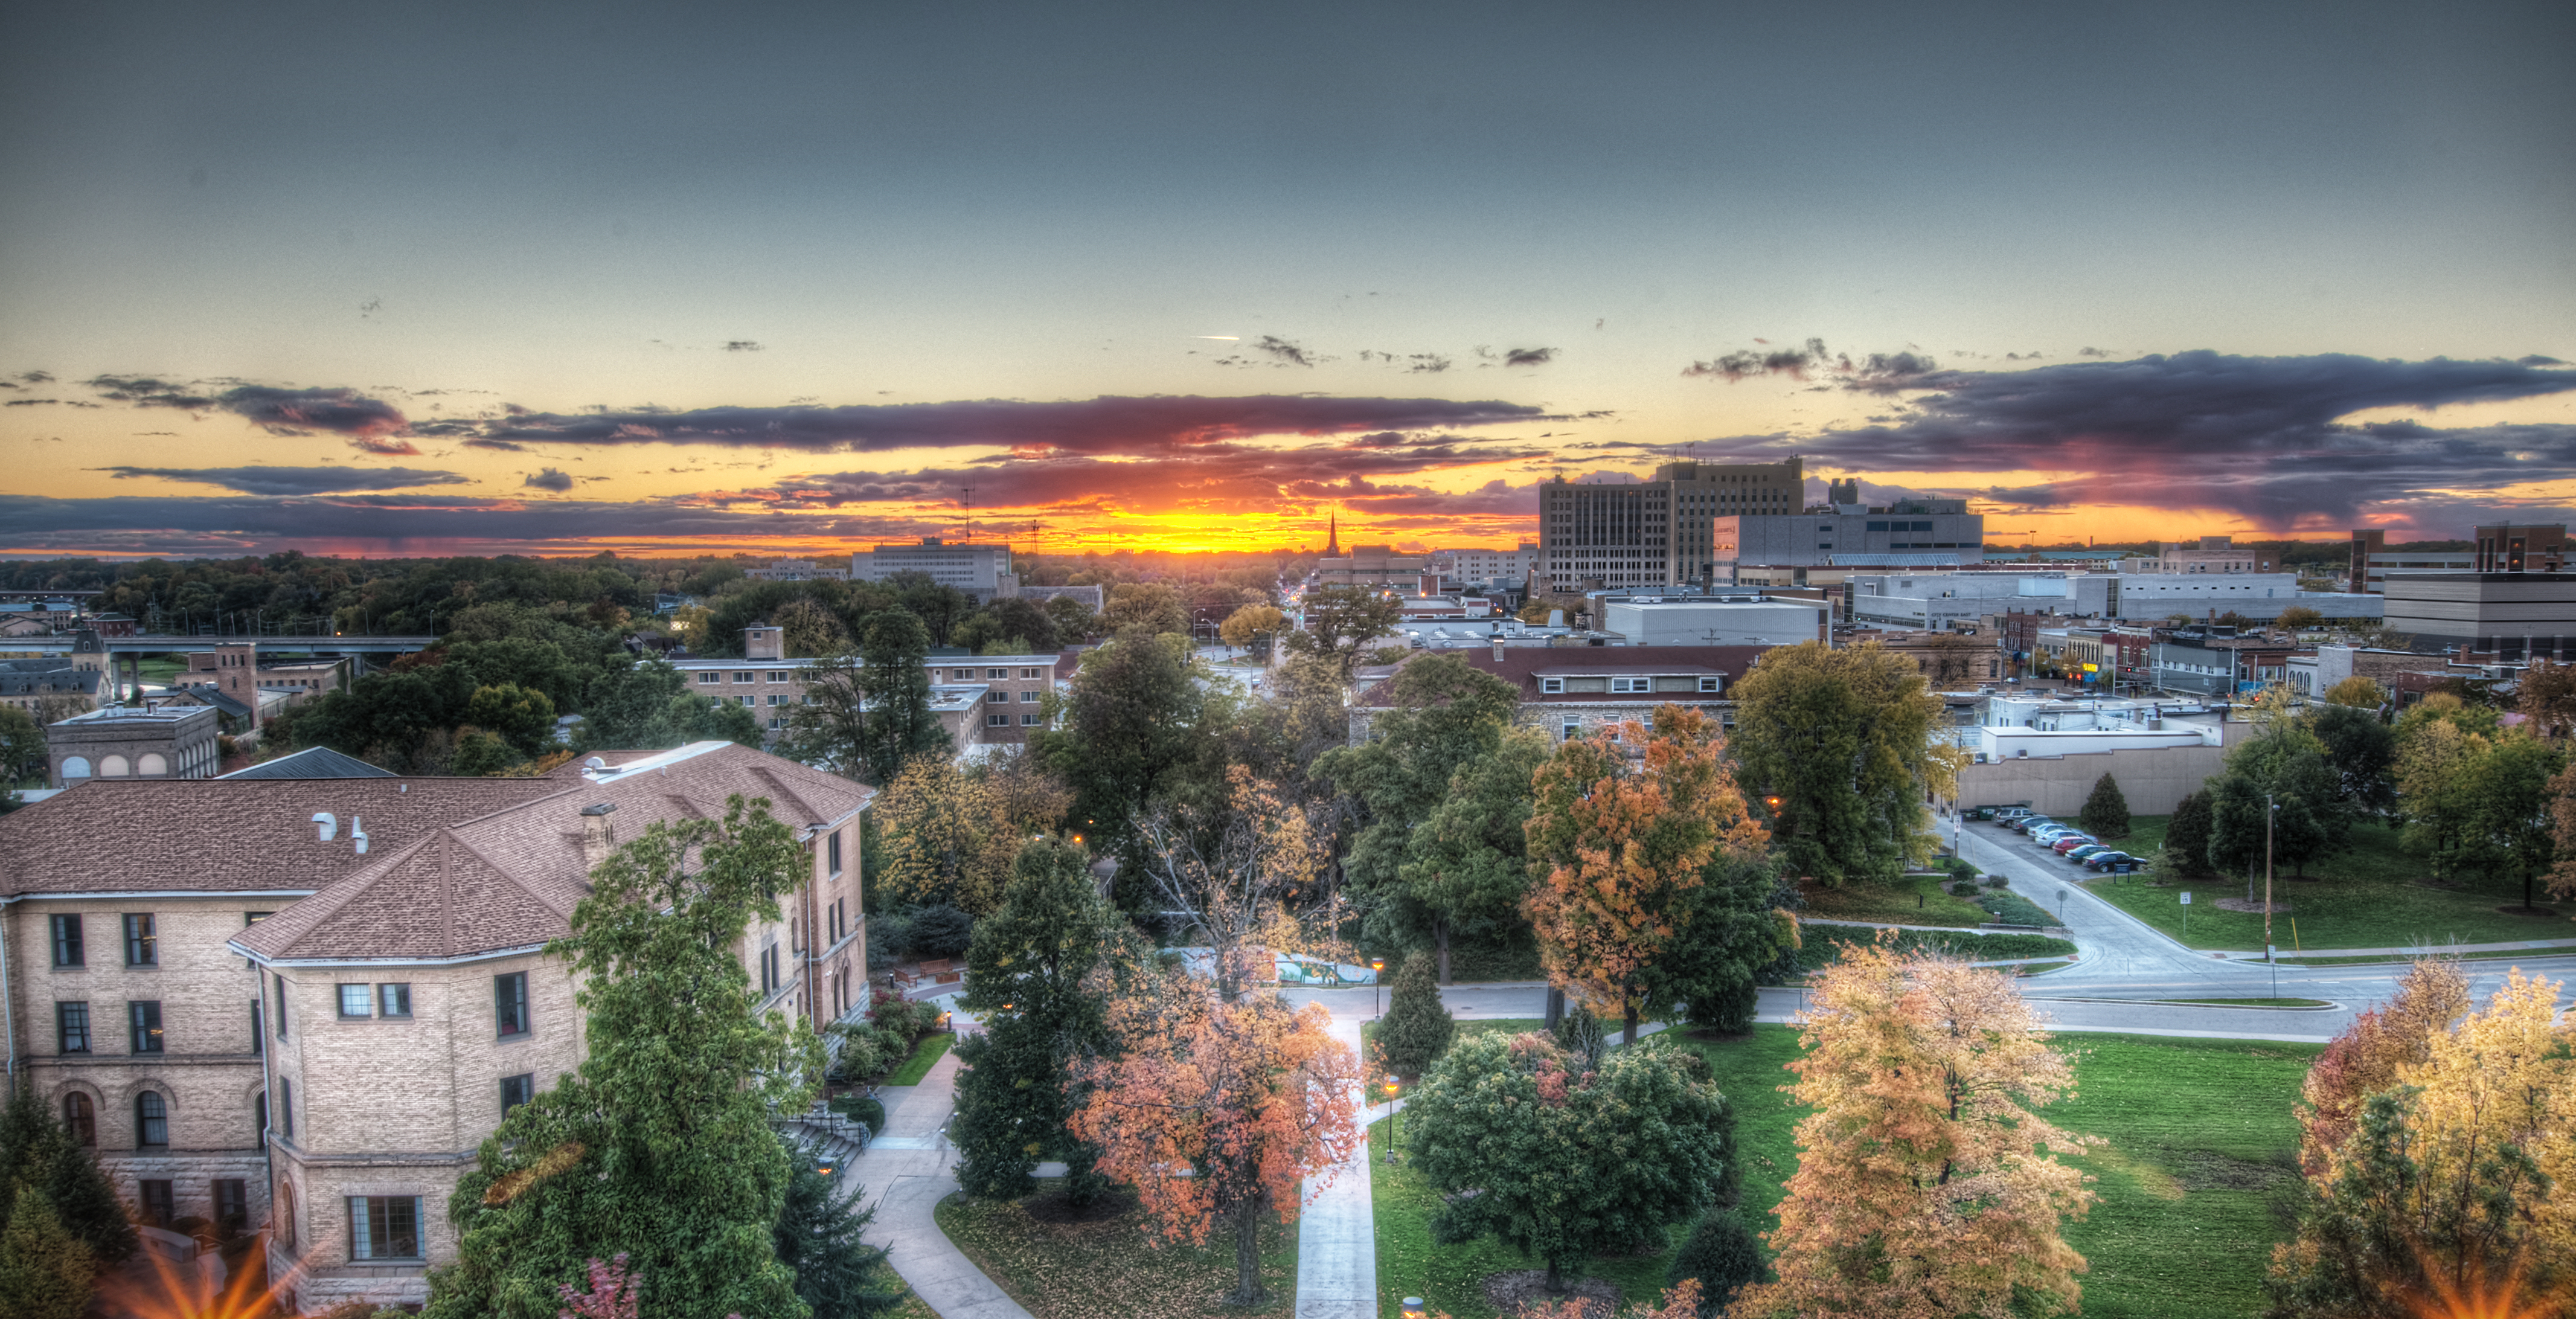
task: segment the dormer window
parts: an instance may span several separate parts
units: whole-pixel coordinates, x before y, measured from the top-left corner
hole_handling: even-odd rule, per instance
[[[1720,678],[1716,676],[1703,676],[1698,679],[1698,690],[1703,693],[1717,693],[1720,689]]]
[[[1557,677],[1541,678],[1541,689],[1544,694],[1562,694],[1565,689],[1564,679]]]
[[[1614,693],[1647,692],[1652,690],[1651,678],[1638,677],[1632,678],[1612,677],[1610,690]]]

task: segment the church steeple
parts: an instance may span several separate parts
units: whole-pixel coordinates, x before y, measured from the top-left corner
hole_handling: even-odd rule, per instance
[[[1337,534],[1337,511],[1328,517],[1328,542],[1321,556],[1326,558],[1340,557]]]

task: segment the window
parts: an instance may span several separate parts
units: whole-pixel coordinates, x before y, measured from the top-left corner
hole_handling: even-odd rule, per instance
[[[168,1129],[166,1103],[161,1095],[147,1090],[137,1095],[135,1102],[136,1140],[138,1148],[166,1147],[168,1143]]]
[[[757,696],[747,694],[738,697],[738,704],[744,707],[751,707],[757,704]]]
[[[92,1049],[89,1006],[86,1002],[58,1002],[56,1006],[57,1016],[58,1052],[66,1054],[88,1054]]]
[[[496,1035],[503,1038],[527,1034],[530,1030],[526,972],[495,976]]]
[[[85,949],[81,915],[54,915],[49,918],[54,967],[79,967],[85,965]]]
[[[140,1216],[143,1222],[150,1226],[166,1228],[176,1219],[173,1183],[165,1179],[145,1179],[138,1181]]]
[[[1000,704],[1010,702],[1010,692],[999,690],[988,690],[985,699],[987,703]]]
[[[1569,720],[1563,723],[1561,733],[1562,740],[1572,740],[1581,735],[1581,727],[1578,721]]]
[[[137,1054],[161,1054],[164,1050],[161,1004],[157,1001],[129,1001],[130,1052]]]
[[[721,683],[722,674],[712,671],[705,671],[698,674],[698,682],[703,685],[717,685]]]
[[[1703,676],[1698,679],[1698,691],[1705,693],[1714,693],[1720,690],[1720,678],[1716,676]]]
[[[265,1034],[262,1018],[262,1001],[255,1000],[250,1004],[251,1016],[251,1053],[256,1057],[264,1052],[264,1038]]]
[[[828,873],[837,875],[843,871],[843,838],[837,831],[827,837],[827,861]]]
[[[1024,680],[1036,680],[1042,678],[1044,674],[1043,668],[1022,668],[1019,672],[1020,678]]]
[[[281,1134],[288,1139],[293,1138],[295,1129],[292,1085],[289,1079],[280,1076],[278,1080],[278,1105],[277,1118]]]
[[[282,974],[273,973],[272,978],[275,984],[276,1000],[276,1008],[274,1029],[276,1038],[284,1040],[288,1035],[287,993]]]
[[[785,706],[788,702],[786,693],[772,693],[767,696],[767,704],[773,707]]]
[[[787,670],[772,670],[765,672],[765,681],[771,683],[786,683],[790,677]]]
[[[751,671],[738,671],[733,674],[733,681],[738,684],[746,684],[754,682],[757,675]]]
[[[412,1014],[410,988],[408,982],[400,983],[384,983],[376,986],[379,1016],[386,1018],[409,1018]]]
[[[351,1257],[353,1261],[420,1259],[419,1198],[398,1196],[353,1196],[348,1199],[351,1229]]]
[[[1036,703],[1039,698],[1039,693],[1033,689],[1020,691],[1017,698],[1023,703]]]
[[[760,978],[760,992],[765,996],[775,991],[781,982],[777,947],[774,943],[763,948],[759,956]]]
[[[219,1234],[225,1237],[232,1237],[249,1230],[249,1220],[246,1182],[241,1179],[215,1179],[211,1185],[215,1222]]]
[[[76,1145],[93,1148],[96,1144],[96,1123],[94,1106],[89,1096],[78,1091],[66,1095],[63,1102],[63,1117],[67,1133]]]
[[[530,1101],[534,1094],[533,1072],[501,1078],[500,1084],[500,1096],[501,1112],[505,1119],[511,1110]]]
[[[1651,690],[1651,680],[1647,678],[1624,678],[1614,677],[1611,681],[1611,691],[1615,693],[1646,692]]]
[[[1041,722],[1041,717],[1036,711],[1022,713],[1021,722],[1023,726],[1038,726]]]
[[[363,1019],[372,1016],[372,990],[369,984],[344,984],[337,985],[338,993],[338,1015],[344,1019]]]
[[[126,966],[157,966],[157,944],[154,915],[146,914],[127,914],[122,917],[125,942]]]
[[[1541,683],[1541,689],[1543,693],[1552,694],[1562,693],[1565,689],[1563,678],[1542,678]]]
[[[987,680],[1003,680],[1009,677],[1011,671],[1007,668],[987,668],[986,673]]]
[[[1006,712],[988,713],[986,718],[987,726],[1007,726],[1010,722],[1010,715]]]
[[[295,1195],[291,1183],[281,1181],[277,1186],[275,1216],[280,1245],[289,1252],[297,1249],[297,1224]]]

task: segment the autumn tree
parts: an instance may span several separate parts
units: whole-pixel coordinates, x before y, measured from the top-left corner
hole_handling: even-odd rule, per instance
[[[1810,987],[1803,1056],[1788,1066],[1800,1079],[1783,1090],[1812,1110],[1795,1128],[1800,1158],[1770,1235],[1779,1281],[1749,1288],[1737,1307],[1748,1314],[1863,1315],[1908,1319],[2007,1318],[2033,1309],[2075,1309],[2085,1262],[2060,1236],[2060,1223],[2083,1216],[2095,1199],[2087,1175],[2053,1157],[2099,1143],[2048,1123],[2036,1110],[2073,1090],[2071,1062],[2048,1045],[2027,1005],[2005,975],[1923,955],[1901,957],[1886,942],[1850,949]]]
[[[2398,1062],[2395,1084],[2364,1099],[2356,1128],[2331,1150],[2325,1169],[2311,1175],[2297,1238],[2276,1248],[2267,1285],[2280,1319],[2394,1319],[2424,1313],[2563,1314],[2576,1307],[2576,1026],[2558,1012],[2558,983],[2524,977],[2517,968],[2486,1008],[2429,1037],[2420,1062]]]
[[[1219,629],[1219,638],[1229,646],[1250,649],[1262,635],[1278,636],[1287,626],[1287,616],[1277,607],[1263,603],[1245,605],[1237,609],[1224,620]]]
[[[2550,825],[2556,860],[2549,877],[2550,891],[2558,897],[2576,896],[2576,758],[2548,784]]]
[[[1943,706],[1912,663],[1876,643],[1837,649],[1812,642],[1771,649],[1732,690],[1738,709],[1731,743],[1739,777],[1749,790],[1778,802],[1766,812],[1777,847],[1791,871],[1834,885],[1856,879],[1894,879],[1908,862],[1929,858],[1935,841],[1925,826],[1924,802],[1953,795],[1958,755],[1929,736],[1943,718]]]
[[[1490,1235],[1544,1264],[1550,1291],[1563,1292],[1566,1270],[1603,1251],[1656,1239],[1711,1207],[1727,1151],[1722,1129],[1725,1098],[1661,1039],[1610,1053],[1595,1070],[1584,1070],[1543,1034],[1486,1034],[1461,1041],[1423,1080],[1406,1104],[1407,1146],[1418,1173],[1447,1196],[1432,1225],[1435,1241],[1455,1244]]]
[[[2576,664],[2537,660],[2524,670],[2517,683],[2517,711],[2527,718],[2536,735],[2551,741],[2563,740],[2576,733]]]
[[[1121,583],[1108,589],[1100,624],[1114,632],[1138,628],[1152,634],[1187,633],[1190,629],[1190,616],[1179,592],[1173,587],[1156,583]]]
[[[1069,1123],[1073,1137],[1098,1148],[1097,1171],[1133,1188],[1162,1237],[1202,1245],[1221,1227],[1234,1237],[1238,1281],[1228,1302],[1254,1306],[1270,1299],[1259,1277],[1258,1233],[1265,1220],[1292,1223],[1301,1207],[1300,1184],[1309,1177],[1328,1177],[1363,1144],[1356,1118],[1357,1059],[1331,1034],[1330,1012],[1314,1003],[1292,1010],[1275,994],[1231,999],[1197,976],[1174,972],[1143,991],[1114,999],[1107,1020],[1116,1051],[1081,1063],[1073,1074],[1088,1093]]]
[[[1426,931],[1446,971],[1456,911],[1423,898],[1458,896],[1446,890],[1427,894],[1410,893],[1401,880],[1418,841],[1422,822],[1450,795],[1453,779],[1474,762],[1497,751],[1518,704],[1517,688],[1472,666],[1459,654],[1432,654],[1407,663],[1388,684],[1391,707],[1373,720],[1368,741],[1324,752],[1315,762],[1314,773],[1357,801],[1363,816],[1344,863],[1350,882],[1375,908],[1368,933],[1374,941],[1391,944]],[[1436,882],[1440,875],[1416,872]]]
[[[2321,699],[2327,704],[2375,711],[2388,703],[2388,694],[2374,679],[2364,675],[2353,675],[2337,682],[2327,690]]]
[[[1023,764],[967,770],[945,756],[920,756],[907,765],[874,803],[875,824],[884,843],[877,883],[886,894],[924,903],[946,902],[978,917],[990,912],[1000,903],[1017,857],[1032,835],[1055,825],[1071,799],[1042,769]]]
[[[1400,601],[1384,591],[1360,586],[1323,586],[1308,592],[1302,602],[1303,626],[1289,633],[1286,644],[1294,652],[1320,655],[1330,659],[1346,683],[1361,657],[1377,641],[1391,633],[1403,614]]]
[[[1269,979],[1272,954],[1301,946],[1305,939],[1290,904],[1313,888],[1323,855],[1310,812],[1283,801],[1275,785],[1255,777],[1246,766],[1228,768],[1229,794],[1222,806],[1207,810],[1165,809],[1148,816],[1140,826],[1147,852],[1146,874],[1163,911],[1211,947],[1210,973],[1223,1001],[1235,1004],[1254,981]]]
[[[1768,836],[1751,815],[1723,758],[1724,742],[1704,711],[1663,705],[1652,730],[1633,722],[1621,726],[1622,743],[1602,736],[1566,740],[1534,778],[1535,803],[1526,830],[1531,864],[1546,870],[1524,900],[1550,980],[1623,1017],[1625,1041],[1634,1044],[1641,1016],[1667,1011],[1682,995],[1667,966],[1682,945],[1716,935],[1722,918],[1703,915],[1702,898],[1710,867],[1758,854]]]
[[[2302,1129],[2301,1164],[2310,1176],[2325,1176],[2335,1155],[2358,1128],[2362,1107],[2370,1096],[2398,1084],[2402,1067],[2420,1067],[2430,1059],[2432,1038],[2450,1030],[2472,1005],[2468,985],[2455,960],[2417,958],[2386,1007],[2364,1011],[2318,1055],[2303,1083],[2297,1114]]]
[[[2281,612],[2274,621],[2279,628],[2293,632],[2322,625],[2325,621],[2324,615],[2315,609],[2305,606],[2291,606]]]

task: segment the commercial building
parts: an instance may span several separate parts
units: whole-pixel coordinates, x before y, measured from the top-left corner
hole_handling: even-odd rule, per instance
[[[154,700],[141,707],[107,707],[64,719],[45,727],[52,787],[63,788],[98,780],[141,779],[198,779],[212,777],[219,769],[218,712],[208,706],[167,704]]]
[[[1777,646],[1831,640],[1832,606],[1822,600],[1768,599],[1758,596],[1732,596],[1707,599],[1659,600],[1652,598],[1607,601],[1600,606],[1603,630],[1620,635],[1629,646]]]
[[[1543,560],[1540,545],[1522,541],[1513,551],[1467,548],[1434,551],[1429,566],[1451,581],[1470,586],[1518,589],[1526,585]]]
[[[1964,500],[1908,500],[1875,509],[1856,505],[1830,505],[1787,516],[1754,516],[1723,519],[1717,528],[1718,572],[1732,580],[1737,562],[1775,567],[1858,566],[1909,567],[1925,570],[1983,562],[1983,515],[1967,513]]]
[[[1732,703],[1725,695],[1731,681],[1752,670],[1765,646],[1685,646],[1629,647],[1561,646],[1515,647],[1496,645],[1459,652],[1471,666],[1509,682],[1521,693],[1516,723],[1544,731],[1552,741],[1562,741],[1630,721],[1649,722],[1656,708],[1667,703],[1704,710],[1723,723],[1731,718]],[[1364,742],[1375,719],[1392,707],[1392,676],[1366,686],[1351,702],[1351,743]]]
[[[2478,555],[2465,551],[2388,550],[2385,530],[2354,530],[2346,590],[2355,594],[2380,593],[2389,574],[2477,571]]]
[[[2202,536],[2197,543],[2161,542],[2157,555],[2128,558],[2120,563],[2124,572],[2163,575],[2274,573],[2280,569],[2278,552],[2254,547],[2234,547],[2228,535]]]
[[[2504,525],[2480,526],[2475,529],[2476,544],[2475,571],[2483,573],[2561,573],[2576,565],[2576,555],[2571,555],[2565,524]]]
[[[2103,773],[2113,775],[2133,813],[2169,814],[2182,797],[2199,789],[2222,768],[2230,734],[2250,726],[2224,723],[2223,714],[2202,706],[2168,701],[2062,700],[2035,694],[1990,697],[1977,726],[1958,730],[1972,761],[1960,770],[1957,801],[1964,806],[2025,803],[2041,813],[2064,819],[2074,818]]]
[[[1647,482],[1571,483],[1561,477],[1540,486],[1540,565],[1532,586],[1559,593],[1717,583],[1726,580],[1725,567],[1737,560],[1735,518],[1794,515],[1805,506],[1802,458],[1774,464],[1714,464],[1683,462],[1661,465]]]
[[[1387,545],[1355,546],[1347,554],[1319,557],[1312,578],[1318,586],[1396,588],[1412,594],[1433,594],[1439,590],[1438,574],[1432,569],[1429,555],[1402,553]]]
[[[2379,597],[2301,592],[2292,574],[2135,574],[2038,571],[2018,573],[1990,570],[1981,572],[1852,574],[1846,581],[1851,619],[1857,623],[1940,629],[1990,613],[2025,611],[2119,620],[2161,620],[2177,615],[2205,621],[2230,612],[2258,621],[2273,619],[2291,607],[2307,607],[2330,619],[2377,619],[2383,610]]]
[[[966,542],[950,543],[938,537],[923,537],[917,544],[876,546],[853,554],[849,576],[854,581],[883,581],[904,572],[927,575],[934,583],[963,591],[979,603],[1016,594],[1018,584],[1007,545]]]
[[[2411,636],[2414,651],[2429,654],[2457,651],[2494,657],[2499,662],[2521,662],[2529,658],[2576,659],[2576,572],[2523,571],[2415,574],[2389,577],[2384,592],[2387,628]],[[2540,550],[2525,548],[2525,563],[2541,558]]]
[[[2253,636],[2237,636],[2228,628],[2177,628],[2152,647],[2150,685],[2165,691],[2221,697],[2290,681],[2290,660],[2301,650],[2297,644]]]
[[[850,569],[818,567],[813,560],[779,559],[765,567],[746,569],[744,575],[749,580],[774,581],[847,580],[851,574]]]

